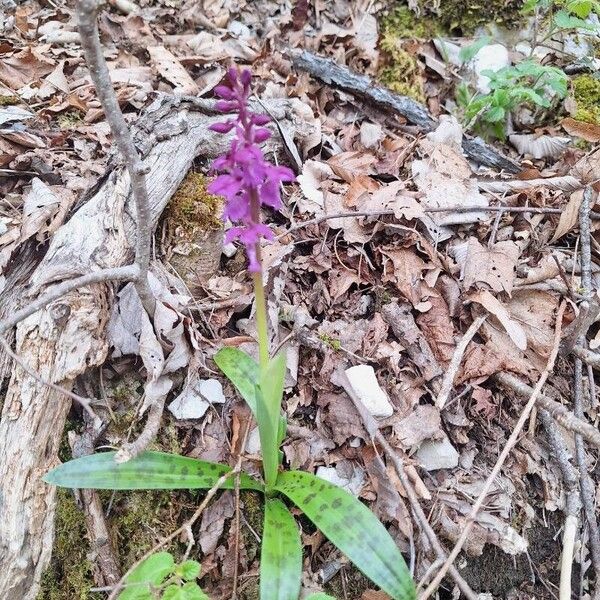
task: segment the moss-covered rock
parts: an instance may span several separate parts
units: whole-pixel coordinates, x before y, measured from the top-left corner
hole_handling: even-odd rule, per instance
[[[588,74],[584,74],[574,78],[572,82],[573,92],[576,103],[576,112],[574,116],[576,120],[597,124],[600,124],[600,80]]]
[[[207,188],[208,180],[203,174],[190,171],[169,203],[166,220],[168,243],[172,251],[171,264],[192,291],[198,282],[207,279],[217,271],[222,250],[223,234],[222,211],[222,198],[208,193]]]

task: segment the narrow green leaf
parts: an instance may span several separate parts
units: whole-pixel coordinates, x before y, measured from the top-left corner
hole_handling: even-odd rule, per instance
[[[269,409],[263,398],[262,390],[257,385],[255,394],[257,406],[257,419],[261,446],[264,478],[268,489],[276,482],[279,463],[279,454],[277,438],[278,431],[274,426]]]
[[[274,489],[291,499],[321,531],[336,546],[370,579],[395,600],[414,600],[416,596],[414,584],[403,558],[394,541],[385,528],[368,508],[346,491],[311,474],[299,471],[287,471],[280,473]]]
[[[150,556],[134,569],[132,573],[128,576],[125,583],[131,587],[127,587],[118,595],[118,600],[141,600],[147,598],[151,598],[150,589],[150,585],[155,586],[159,586],[174,570],[175,566],[173,556],[168,552],[159,552]]]
[[[282,501],[278,499],[267,499],[265,507],[264,527],[262,543],[260,569],[260,600],[298,600],[301,586],[302,564],[302,550],[300,534],[294,519]]]
[[[305,600],[336,600],[335,598],[323,592],[316,592],[318,593],[313,593],[306,597]]]
[[[116,452],[104,452],[72,460],[53,469],[43,478],[46,483],[70,488],[130,490],[143,489],[210,489],[216,484],[220,477],[231,470],[228,466],[162,452],[145,452],[136,458],[124,463],[116,463],[114,459]],[[240,475],[240,488],[245,489],[263,490],[262,484],[245,474]],[[233,489],[235,478],[231,477],[222,485],[223,489]]]
[[[266,369],[260,376],[260,382],[255,392],[257,408],[257,418],[263,458],[263,468],[267,488],[275,483],[280,462],[279,450],[281,427],[281,406],[283,394],[286,365],[285,355],[280,354],[269,361]]]
[[[237,348],[229,347],[224,347],[214,357],[214,361],[221,370],[236,388],[250,408],[254,416],[258,419],[255,395],[255,388],[259,381],[259,366],[252,358],[242,351]]]

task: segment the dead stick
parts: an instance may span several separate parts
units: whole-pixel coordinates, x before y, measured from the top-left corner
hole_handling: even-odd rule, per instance
[[[563,301],[560,306],[557,314],[553,347],[545,368],[521,414],[517,423],[490,474],[487,478],[479,495],[468,517],[462,533],[443,566],[422,595],[420,600],[427,600],[435,591],[460,552],[471,531],[478,513],[481,508],[494,481],[501,469],[506,459],[516,444],[523,428],[535,403],[553,368],[559,350],[563,316],[566,305]]]
[[[565,507],[566,518],[563,533],[563,548],[561,556],[560,583],[560,600],[571,600],[571,578],[575,539],[579,521],[579,513],[581,509],[581,502],[578,483],[579,483],[578,475],[576,470],[569,460],[569,453],[563,437],[551,416],[545,409],[540,409],[539,415],[555,459],[560,469],[564,485],[566,498]]]
[[[428,111],[425,106],[405,96],[400,95],[380,86],[368,76],[359,74],[342,65],[338,64],[334,61],[311,53],[307,51],[288,51],[295,67],[307,72],[314,77],[329,85],[342,90],[368,102],[370,106],[374,106],[384,111],[399,114],[425,131],[431,131],[437,126],[437,122]],[[517,163],[493,149],[479,138],[469,138],[465,136],[463,140],[463,151],[477,163],[515,173],[521,170]]]
[[[580,476],[581,497],[588,526],[592,560],[596,577],[596,594],[600,593],[598,582],[600,575],[600,534],[595,513],[595,492],[594,485],[588,473],[586,464],[584,443],[581,435],[575,434],[575,453]],[[589,214],[591,209],[593,193],[592,187],[588,186],[584,192],[579,214],[581,270],[581,283],[586,300],[583,301],[589,305],[593,292],[591,260],[591,231]],[[581,359],[575,358],[574,413],[577,418],[584,419],[583,400],[583,365]],[[585,348],[587,331],[582,332],[577,341],[577,347]]]
[[[354,391],[343,369],[338,369],[340,383],[352,401],[358,413],[369,436],[381,446],[393,464],[401,483],[404,488],[417,521],[429,540],[439,560],[443,562],[446,558],[447,554],[430,524],[423,510],[420,505],[418,497],[406,472],[403,460],[399,454],[390,445],[381,433],[375,420],[366,408],[361,400]],[[477,600],[478,596],[463,578],[455,567],[451,565],[449,573],[468,600]]]
[[[136,211],[136,233],[135,262],[140,269],[135,282],[136,288],[144,306],[150,315],[154,314],[155,299],[149,287],[148,278],[152,232],[152,221],[145,175],[147,171],[140,158],[125,120],[113,87],[106,61],[104,57],[97,26],[97,18],[98,0],[79,0],[77,6],[79,34],[86,62],[99,99],[112,133],[113,139],[121,154],[130,177],[131,189]]]
[[[578,418],[570,411],[558,402],[543,394],[539,394],[536,402],[538,406],[547,410],[556,421],[568,430],[581,434],[583,438],[594,446],[600,449],[600,432],[597,428],[586,422]],[[534,392],[533,388],[510,373],[503,372],[495,374],[494,379],[503,386],[512,390],[516,393],[522,396],[529,396]]]
[[[81,396],[63,387],[45,379],[38,373],[27,365],[23,359],[15,352],[12,349],[10,345],[4,337],[0,334],[0,343],[7,355],[11,357],[20,367],[26,373],[41,384],[70,398],[79,404],[88,414],[94,422],[101,421],[91,406],[92,400]]]
[[[476,318],[467,330],[459,343],[456,347],[449,365],[444,376],[440,390],[435,401],[435,405],[441,410],[445,405],[452,390],[453,384],[465,352],[469,344],[487,317],[487,314]]]

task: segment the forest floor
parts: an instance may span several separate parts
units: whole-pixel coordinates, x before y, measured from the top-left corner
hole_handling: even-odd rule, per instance
[[[260,0],[114,0],[101,12],[99,27],[118,97],[131,125],[158,94],[182,94],[210,98],[232,62],[252,67],[254,95],[262,104],[280,98],[294,98],[294,117],[283,129],[283,149],[275,157],[295,169],[298,181],[284,187],[284,211],[268,214],[276,239],[264,247],[272,346],[287,350],[285,410],[290,428],[282,447],[286,465],[316,473],[346,488],[370,505],[392,534],[420,582],[436,558],[393,467],[384,468],[347,393],[337,384],[336,371],[364,364],[392,410],[376,420],[392,448],[403,456],[418,499],[443,547],[449,552],[466,524],[471,508],[510,436],[553,351],[556,327],[563,330],[561,349],[543,394],[594,427],[599,417],[593,368],[573,358],[573,346],[600,347],[597,295],[600,255],[593,187],[600,165],[593,144],[600,140],[599,125],[579,118],[600,100],[600,83],[560,50],[551,50],[544,62],[568,72],[566,96],[546,107],[514,106],[507,138],[488,136],[486,147],[506,168],[502,170],[460,148],[482,111],[468,124],[459,98],[461,85],[476,86],[478,76],[468,59],[462,65],[448,56],[489,34],[509,49],[510,62],[519,64],[519,46],[542,16],[523,16],[520,2],[491,2],[485,11],[468,2],[450,2],[435,15],[383,0]],[[72,2],[26,0],[13,7],[7,0],[0,31],[0,264],[4,283],[25,249],[41,258],[54,234],[102,180],[113,154],[109,130],[82,57]],[[222,247],[217,200],[206,191],[210,162],[201,153],[166,209],[155,233],[152,272],[177,303],[195,342],[184,367],[169,373],[170,390],[159,433],[151,448],[233,465],[231,453],[250,417],[242,401],[211,360],[224,344],[257,353],[252,319],[252,288],[242,248]],[[480,598],[557,599],[566,505],[571,490],[544,428],[543,408],[537,406],[497,476],[455,567]],[[202,587],[212,599],[229,598],[235,577],[239,599],[257,598],[262,509],[255,492],[223,492],[195,526],[192,556],[202,564]],[[141,432],[146,365],[130,342],[128,294],[116,293],[107,329],[109,355],[102,367],[90,369],[77,380],[77,393],[105,400],[96,410],[106,422],[95,447],[118,447]],[[123,571],[193,513],[203,492],[100,492],[113,555]],[[78,494],[59,489],[53,559],[42,580],[39,600],[102,599],[102,578]],[[304,590],[325,590],[338,599],[384,599],[308,521],[301,520],[304,549]],[[359,74],[423,105],[433,119],[430,128],[413,123],[408,116],[294,62],[299,50],[311,51]],[[571,581],[576,598],[589,598],[596,584],[589,530],[582,515]],[[59,460],[69,460],[77,437],[90,426],[84,411],[74,404],[62,436]],[[578,466],[596,489],[598,448],[588,438]],[[575,457],[574,435],[564,418],[557,428],[560,449]],[[257,469],[260,451],[253,424],[244,450],[247,466]],[[439,590],[439,599],[460,597],[449,577]],[[166,548],[179,558],[187,551],[183,537]],[[586,104],[582,88],[598,98]]]

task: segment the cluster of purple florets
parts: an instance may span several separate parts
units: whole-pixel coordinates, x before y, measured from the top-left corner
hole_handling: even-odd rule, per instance
[[[213,164],[213,169],[221,173],[209,186],[209,191],[226,199],[223,217],[237,224],[226,232],[225,241],[227,243],[237,239],[245,245],[249,259],[249,270],[253,272],[260,271],[257,249],[261,236],[272,240],[273,234],[269,227],[260,222],[260,207],[264,205],[278,210],[281,206],[280,183],[294,180],[294,173],[287,167],[273,165],[266,160],[259,145],[270,137],[270,131],[264,127],[270,120],[268,116],[251,112],[248,107],[252,74],[249,70],[239,71],[232,67],[227,74],[227,83],[216,87],[214,91],[221,99],[216,104],[217,111],[237,113],[236,117],[211,125],[209,129],[224,134],[235,131],[229,150],[226,154],[217,158]]]

